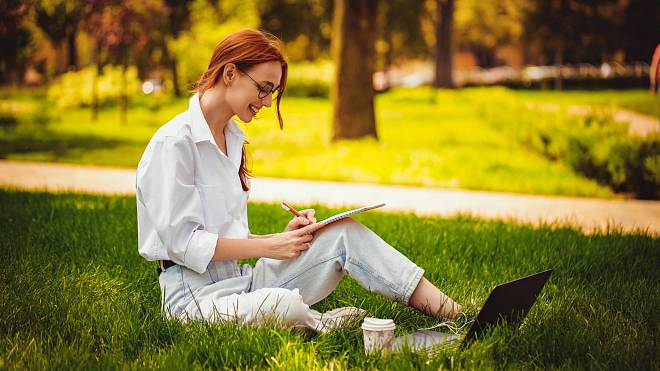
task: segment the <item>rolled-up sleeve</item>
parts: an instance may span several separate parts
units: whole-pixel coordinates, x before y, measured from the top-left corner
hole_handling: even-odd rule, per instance
[[[192,148],[194,144],[190,138],[164,137],[153,144],[150,159],[137,171],[137,187],[148,215],[158,236],[165,247],[171,260],[178,264],[183,265],[199,273],[204,273],[214,254],[218,235],[205,230],[204,213],[201,199],[194,180],[194,157]]]

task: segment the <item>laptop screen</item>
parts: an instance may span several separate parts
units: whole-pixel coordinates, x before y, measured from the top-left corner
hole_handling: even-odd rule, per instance
[[[536,300],[538,295],[552,273],[552,269],[544,271],[496,286],[492,291],[483,307],[479,313],[475,321],[470,328],[463,342],[466,343],[478,337],[488,328],[501,322],[507,323],[516,329],[525,317]]]

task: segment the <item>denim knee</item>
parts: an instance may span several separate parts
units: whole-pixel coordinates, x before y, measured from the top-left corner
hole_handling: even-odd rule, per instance
[[[333,237],[337,237],[342,235],[346,236],[352,231],[361,229],[366,227],[360,223],[351,218],[346,218],[339,221],[332,223],[320,230],[318,236]]]

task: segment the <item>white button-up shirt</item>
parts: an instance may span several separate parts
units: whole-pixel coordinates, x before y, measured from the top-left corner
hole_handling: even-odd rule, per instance
[[[200,273],[206,271],[214,253],[218,238],[249,238],[247,211],[248,192],[243,191],[238,173],[245,135],[232,118],[224,129],[228,157],[220,151],[202,113],[198,93],[190,99],[188,110],[180,114],[158,129],[148,144],[137,167],[136,182],[139,252],[147,260],[170,260]]]

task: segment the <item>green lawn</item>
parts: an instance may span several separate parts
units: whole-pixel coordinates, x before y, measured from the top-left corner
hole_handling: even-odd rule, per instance
[[[615,196],[611,189],[583,176],[561,161],[552,161],[521,141],[518,134],[521,122],[547,121],[551,115],[524,111],[524,102],[554,102],[563,106],[573,102],[603,106],[634,101],[645,108],[660,104],[660,98],[648,96],[644,91],[602,92],[526,92],[495,88],[476,88],[433,93],[427,88],[394,90],[378,96],[376,101],[379,141],[369,140],[331,142],[331,103],[325,99],[285,97],[282,106],[285,123],[284,131],[278,130],[273,109],[267,110],[245,128],[248,134],[250,166],[256,176],[286,177],[525,193],[586,196],[610,198]],[[90,122],[90,110],[81,108],[59,111],[50,107],[43,96],[19,90],[0,93],[0,111],[12,112],[20,118],[18,126],[12,129],[0,129],[0,158],[64,162],[135,167],[149,138],[157,128],[187,106],[187,99],[161,98],[158,110],[152,98],[143,96],[134,98],[126,126],[118,125],[119,115],[116,107],[102,110],[98,122]]]
[[[660,96],[654,96],[650,94],[648,90],[631,90],[627,91],[607,90],[591,91],[587,92],[583,91],[566,91],[559,93],[552,91],[544,91],[514,90],[514,94],[518,97],[531,102],[542,103],[554,103],[563,106],[577,105],[588,106],[611,109],[616,109],[623,108],[654,117],[660,117]]]
[[[44,369],[193,368],[251,368],[298,369],[330,368],[411,369],[464,368],[492,369],[565,368],[657,370],[660,363],[658,348],[658,310],[660,303],[659,239],[640,234],[624,235],[614,231],[590,237],[567,227],[549,226],[538,228],[464,218],[425,218],[376,212],[363,214],[358,218],[427,271],[428,277],[465,306],[469,321],[473,319],[493,285],[551,267],[556,270],[518,332],[500,326],[465,350],[447,350],[430,358],[424,355],[406,353],[382,357],[363,355],[361,331],[356,325],[322,336],[286,330],[244,328],[232,325],[181,324],[160,318],[156,266],[137,255],[135,198],[31,193],[0,190],[0,246],[7,256],[0,268],[0,368]],[[348,304],[365,308],[370,316],[395,319],[398,335],[437,322],[410,309],[368,292],[347,277],[330,297],[314,306],[321,311]],[[267,233],[282,230],[289,216],[276,205],[249,204],[249,215],[253,233]],[[332,210],[317,207],[319,216],[331,214]]]

